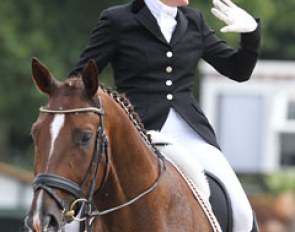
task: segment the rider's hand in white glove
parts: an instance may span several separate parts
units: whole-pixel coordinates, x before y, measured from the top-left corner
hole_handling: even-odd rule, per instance
[[[213,4],[214,6],[211,10],[212,14],[222,21],[223,21],[228,25],[220,29],[221,32],[234,32],[245,33],[254,31],[257,27],[257,23],[253,17],[244,10],[239,7],[233,3],[229,0],[213,0]]]

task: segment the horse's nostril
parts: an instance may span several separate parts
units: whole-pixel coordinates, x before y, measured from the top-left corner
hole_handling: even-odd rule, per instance
[[[44,228],[48,230],[45,231],[57,231],[59,230],[59,226],[58,219],[53,215],[49,215],[45,217],[44,220]]]
[[[21,229],[22,232],[56,232],[61,231],[60,228],[59,220],[57,216],[53,214],[47,214],[46,216],[35,218],[35,219],[29,216],[28,216],[24,219],[24,223],[22,228]]]

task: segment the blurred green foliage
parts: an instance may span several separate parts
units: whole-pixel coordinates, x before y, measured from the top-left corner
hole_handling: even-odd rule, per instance
[[[43,96],[36,91],[31,78],[31,60],[33,56],[40,58],[54,74],[59,79],[64,79],[70,71],[87,41],[91,28],[95,25],[102,10],[110,6],[130,2],[121,0],[101,0],[97,1],[91,0],[78,1],[72,0],[53,1],[49,0],[1,0],[0,9],[0,49],[1,53],[0,64],[1,75],[0,94],[0,159],[30,168],[32,164],[32,148],[30,134],[30,128],[38,114],[38,107],[46,102],[45,96]],[[295,9],[295,0],[280,1],[268,0],[259,1],[253,0],[235,0],[235,2],[253,15],[261,18],[263,35],[263,46],[261,58],[268,59],[295,59],[295,30],[293,24]],[[233,46],[237,46],[239,39],[238,35],[232,34],[223,34],[218,31],[224,25],[210,14],[211,0],[191,0],[190,6],[200,8],[204,13],[209,25],[214,29],[219,36]],[[109,68],[103,74],[105,84],[111,83],[111,74]]]
[[[266,175],[265,178],[266,184],[270,191],[271,192],[275,194],[288,191],[293,193],[294,195],[295,193],[295,170],[290,170],[292,169],[288,170],[280,171],[270,174]]]

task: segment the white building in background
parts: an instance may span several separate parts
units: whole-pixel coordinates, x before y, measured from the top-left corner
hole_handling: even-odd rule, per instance
[[[22,227],[22,222],[31,204],[33,194],[32,187],[33,174],[30,172],[22,170],[4,163],[0,162],[0,231],[20,231],[21,225]]]
[[[200,66],[202,76],[200,102],[204,111],[215,130],[220,144],[226,156],[236,171],[242,173],[261,173],[275,171],[279,169],[291,168],[295,168],[295,62],[277,61],[259,61],[250,80],[242,83],[238,83],[221,76],[212,67],[207,64],[203,63]]]

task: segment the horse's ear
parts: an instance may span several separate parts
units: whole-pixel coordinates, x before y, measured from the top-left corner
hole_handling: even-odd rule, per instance
[[[42,92],[47,94],[50,95],[54,89],[56,85],[56,81],[49,71],[45,65],[40,62],[37,58],[33,57],[32,60],[32,73],[33,79],[37,88]]]
[[[85,88],[85,92],[87,96],[91,98],[92,97],[94,96],[98,89],[99,84],[98,77],[98,72],[96,64],[94,60],[90,60],[86,65],[83,70],[82,73],[82,77]]]

